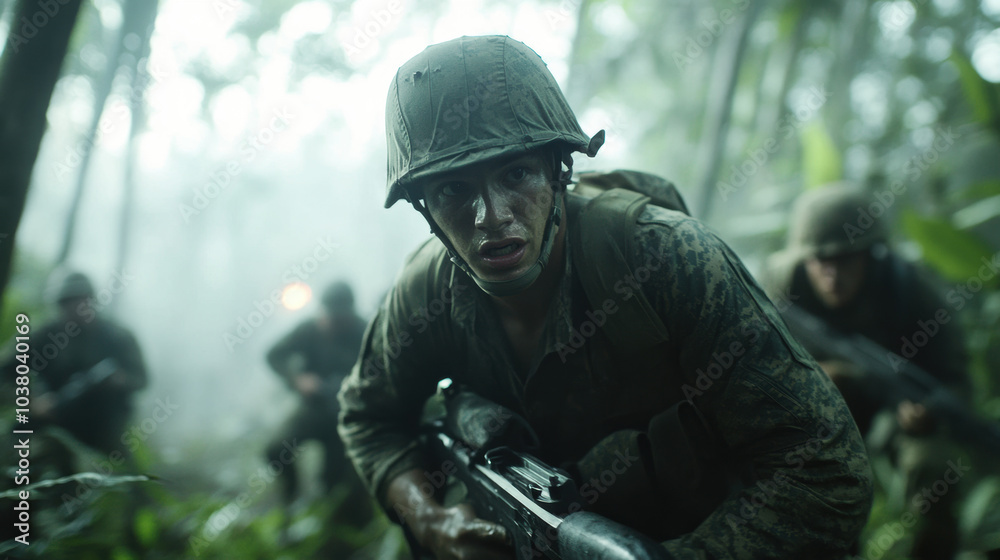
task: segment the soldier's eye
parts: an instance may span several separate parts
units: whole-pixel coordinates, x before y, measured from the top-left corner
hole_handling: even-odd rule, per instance
[[[518,166],[508,170],[506,179],[510,182],[520,182],[527,176],[528,172],[527,168],[522,166]]]
[[[465,184],[458,182],[450,182],[439,185],[439,189],[440,193],[447,197],[453,197],[462,195],[465,191]]]

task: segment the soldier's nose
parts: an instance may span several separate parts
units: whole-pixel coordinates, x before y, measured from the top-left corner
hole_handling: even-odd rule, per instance
[[[478,195],[473,203],[476,215],[476,227],[483,230],[494,231],[501,229],[513,221],[513,213],[507,197],[500,193],[488,188]]]

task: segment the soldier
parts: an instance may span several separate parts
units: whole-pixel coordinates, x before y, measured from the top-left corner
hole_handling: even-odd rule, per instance
[[[964,346],[958,320],[951,317],[950,309],[928,280],[887,248],[884,218],[870,222],[859,220],[860,210],[867,211],[872,201],[854,185],[839,183],[802,194],[793,208],[787,249],[770,257],[765,269],[764,284],[772,298],[789,300],[843,333],[860,334],[896,354],[911,360],[963,398],[970,393]],[[873,375],[851,362],[833,355],[823,346],[806,346],[841,391],[861,431],[890,446],[876,445],[872,453],[887,452],[906,478],[905,490],[894,497],[894,503],[905,502],[919,520],[911,554],[914,559],[953,558],[958,544],[958,526],[953,508],[957,491],[950,491],[927,510],[916,496],[946,472],[948,460],[957,456],[938,434],[943,428],[924,404],[904,400],[888,412]]]
[[[60,313],[57,319],[32,332],[32,354],[29,366],[37,375],[38,385],[32,385],[31,419],[57,426],[67,431],[80,441],[104,453],[125,453],[122,442],[132,410],[131,396],[147,385],[147,375],[139,347],[134,336],[125,328],[99,315],[93,307],[94,290],[87,277],[79,273],[71,273],[64,278],[55,297]],[[4,371],[14,370],[12,365]]]
[[[367,332],[360,358],[342,388],[340,432],[354,463],[382,507],[405,526],[416,545],[438,558],[510,558],[504,527],[479,519],[469,505],[444,506],[428,490],[445,466],[432,464],[416,430],[422,407],[440,379],[448,378],[522,415],[540,437],[539,458],[596,484],[590,508],[662,541],[667,552],[676,558],[834,558],[844,553],[865,522],[870,505],[871,475],[860,435],[836,389],[787,333],[768,300],[729,248],[697,221],[614,191],[589,202],[568,191],[574,151],[596,156],[604,135],[585,136],[548,68],[530,48],[506,36],[465,37],[429,47],[398,69],[387,100],[388,184],[386,207],[404,198],[424,216],[435,235],[412,255]],[[586,263],[602,245],[582,246],[580,234],[604,240],[621,261]],[[604,292],[580,288],[596,279]],[[644,318],[630,323],[611,319],[626,316]]]
[[[330,285],[322,295],[323,312],[316,318],[305,321],[276,344],[267,355],[268,364],[301,396],[301,406],[267,448],[267,459],[275,464],[286,465],[281,474],[283,481],[283,498],[286,504],[292,504],[298,492],[298,473],[295,465],[287,465],[288,447],[310,440],[315,440],[322,444],[325,456],[322,480],[327,492],[339,483],[349,489],[349,496],[343,510],[348,510],[355,521],[362,526],[368,519],[368,499],[347,458],[336,430],[337,408],[336,393],[357,357],[366,323],[355,313],[353,292],[347,283],[339,281]]]

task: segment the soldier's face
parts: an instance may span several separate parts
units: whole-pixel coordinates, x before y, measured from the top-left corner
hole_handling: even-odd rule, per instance
[[[501,281],[516,278],[532,266],[539,256],[546,222],[553,202],[553,192],[550,181],[552,176],[551,164],[542,153],[529,153],[518,156],[496,159],[432,177],[423,183],[425,201],[432,217],[443,231],[462,259],[471,266],[476,275],[487,281]]]
[[[839,308],[853,301],[861,291],[867,272],[868,252],[859,252],[823,259],[812,257],[806,260],[805,265],[807,275],[815,293],[826,307],[833,309]]]

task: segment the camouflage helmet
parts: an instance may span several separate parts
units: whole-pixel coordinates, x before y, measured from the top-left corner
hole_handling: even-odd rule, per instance
[[[94,290],[92,284],[84,274],[77,272],[66,274],[56,292],[55,301],[59,303],[70,299],[94,297]]]
[[[401,66],[390,85],[386,108],[388,169],[386,209],[402,198],[409,198],[406,189],[412,182],[440,172],[481,162],[502,155],[529,151],[556,143],[593,157],[604,141],[603,130],[591,138],[584,133],[555,80],[540,57],[523,43],[505,36],[460,37],[431,46]]]
[[[809,257],[827,258],[861,251],[886,240],[886,233],[882,213],[874,217],[869,210],[871,197],[853,185],[846,183],[836,183],[802,193],[794,204],[789,232],[789,250],[800,258]]]
[[[324,307],[331,312],[339,312],[352,310],[354,306],[354,296],[351,288],[345,281],[336,281],[327,287],[324,291],[321,300]]]

